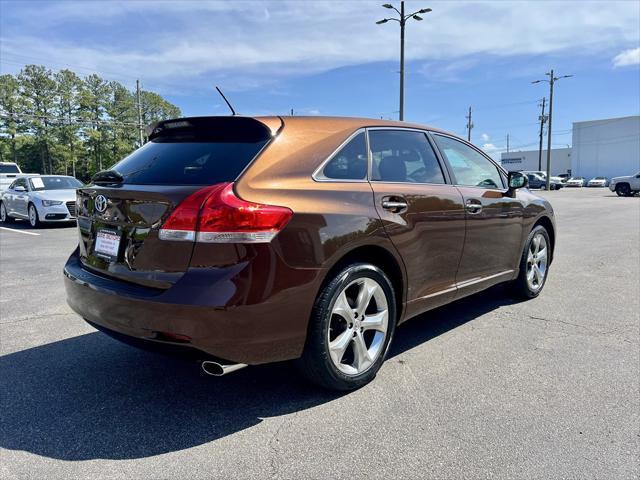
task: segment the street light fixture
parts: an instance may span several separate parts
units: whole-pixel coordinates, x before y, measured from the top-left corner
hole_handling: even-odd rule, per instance
[[[407,20],[412,19],[420,22],[424,19],[418,15],[432,12],[431,8],[420,9],[410,14],[405,15],[404,1],[401,1],[401,6],[399,10],[391,4],[383,4],[382,7],[395,10],[399,14],[399,18],[385,18],[376,22],[378,25],[386,23],[389,21],[395,21],[399,23],[400,27],[400,88],[399,111],[399,117],[400,121],[404,121],[404,40],[405,36],[404,32]]]
[[[547,154],[546,177],[546,186],[547,192],[550,188],[551,145],[552,129],[552,119],[553,97],[554,83],[560,79],[573,77],[573,75],[554,76],[554,69],[544,74],[550,78],[546,79],[537,80],[530,82],[533,84],[537,84],[542,82],[546,82],[550,84],[549,104],[548,127]]]

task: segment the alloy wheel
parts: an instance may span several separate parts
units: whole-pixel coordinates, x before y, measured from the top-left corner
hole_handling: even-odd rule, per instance
[[[29,208],[29,221],[31,226],[34,227],[37,225],[37,213],[34,206],[32,204]]]
[[[378,358],[382,353],[388,331],[389,313],[387,298],[381,285],[376,281],[367,277],[354,280],[348,284],[337,296],[332,309],[328,332],[329,353],[334,366],[343,373],[350,375],[359,375],[366,371]]]
[[[527,259],[527,284],[532,291],[537,291],[542,287],[547,273],[548,255],[547,241],[545,237],[542,233],[537,233],[533,238],[530,244]]]

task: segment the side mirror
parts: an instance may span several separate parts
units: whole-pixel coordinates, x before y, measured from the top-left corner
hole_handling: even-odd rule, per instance
[[[508,172],[508,183],[509,191],[512,192],[517,189],[523,188],[528,186],[528,180],[527,176],[519,172]]]
[[[26,192],[26,188],[23,186],[17,186],[13,189],[17,192]]]

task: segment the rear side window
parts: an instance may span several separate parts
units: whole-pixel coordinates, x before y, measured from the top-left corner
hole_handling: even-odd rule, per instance
[[[367,153],[365,133],[361,132],[352,139],[336,153],[326,165],[323,170],[323,177],[328,179],[347,180],[362,180],[366,179],[368,166],[368,157]]]
[[[234,181],[251,162],[272,137],[269,129],[258,121],[244,117],[203,117],[164,122],[155,129],[151,136],[151,141],[110,168],[123,176],[125,184],[162,185],[210,185],[223,182]]]
[[[390,130],[371,130],[369,133],[370,145],[373,161],[373,170],[372,179],[376,181],[391,182],[445,184],[445,180],[438,161],[433,150],[424,133],[416,131]]]

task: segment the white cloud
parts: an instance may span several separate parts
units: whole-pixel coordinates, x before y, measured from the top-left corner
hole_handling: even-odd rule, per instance
[[[482,150],[489,154],[497,152],[499,150],[497,146],[496,146],[492,143],[484,143],[481,148],[482,148]]]
[[[482,133],[481,135],[482,141],[489,145],[491,145],[487,143],[490,139],[489,135],[485,133]]]
[[[614,67],[620,67],[640,64],[640,47],[632,49],[628,49],[623,51],[614,57],[613,62]]]
[[[91,6],[66,1],[55,3],[21,2],[4,9],[0,27],[0,55],[5,70],[18,70],[24,63],[42,63],[54,68],[67,66],[81,73],[95,71],[111,78],[141,78],[152,88],[211,84],[214,79],[224,78],[229,90],[251,88],[285,77],[313,74],[344,66],[381,61],[396,61],[398,54],[398,29],[395,22],[375,26],[375,22],[389,13],[376,2],[292,1],[262,2],[163,2],[159,8],[149,9],[149,2],[91,2]],[[412,22],[407,28],[407,60],[425,60],[424,70],[436,79],[457,81],[465,70],[479,63],[483,55],[503,56],[548,54],[572,49],[582,55],[640,41],[639,14],[635,2],[607,2],[607,8],[595,8],[590,2],[480,2],[476,1],[442,2],[432,1],[433,12],[426,14],[424,22]],[[441,70],[429,67],[443,60],[449,63]]]

